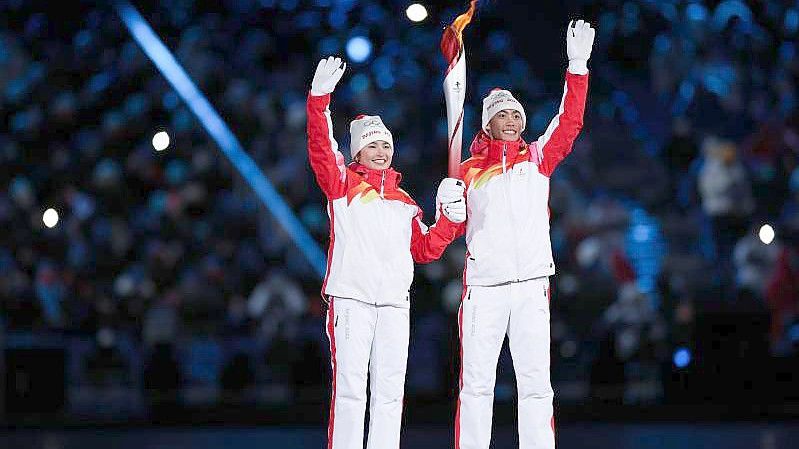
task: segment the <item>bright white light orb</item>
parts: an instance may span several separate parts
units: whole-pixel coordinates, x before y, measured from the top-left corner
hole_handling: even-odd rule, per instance
[[[156,151],[163,151],[168,147],[170,143],[170,139],[168,134],[164,131],[160,131],[153,136],[152,143],[153,146]]]
[[[58,224],[59,218],[58,212],[52,208],[48,208],[43,215],[43,222],[47,228],[52,228]]]
[[[409,19],[414,22],[420,22],[426,19],[428,15],[427,9],[423,5],[418,3],[414,3],[409,6],[406,10],[406,14]]]
[[[759,235],[760,240],[766,245],[771,244],[775,237],[775,232],[772,226],[765,224],[760,228]]]

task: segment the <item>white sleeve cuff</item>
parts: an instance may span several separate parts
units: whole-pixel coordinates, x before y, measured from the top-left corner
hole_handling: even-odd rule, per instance
[[[586,60],[578,59],[570,59],[568,66],[568,71],[573,74],[580,75],[585,75],[588,73],[587,62]]]

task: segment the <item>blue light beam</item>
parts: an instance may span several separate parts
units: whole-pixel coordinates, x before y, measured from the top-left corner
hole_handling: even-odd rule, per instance
[[[270,212],[289,235],[321,279],[324,275],[326,270],[326,259],[324,253],[268,179],[244,150],[238,140],[207,99],[199,90],[172,54],[133,5],[125,1],[116,3],[117,12],[135,40],[191,110],[225,155],[248,183]]]

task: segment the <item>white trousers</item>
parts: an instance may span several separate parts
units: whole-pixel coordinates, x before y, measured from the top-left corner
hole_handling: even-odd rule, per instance
[[[490,287],[467,286],[459,311],[459,326],[461,350],[460,392],[456,415],[455,432],[456,449],[488,449],[491,439],[494,393],[498,358],[505,336],[508,336],[517,385],[518,399],[518,428],[520,449],[553,449],[555,445],[553,407],[553,392],[550,382],[550,337],[549,278],[543,277],[522,282]]]
[[[399,443],[409,340],[409,309],[389,306],[377,306],[356,300],[341,298],[331,298],[326,321],[326,330],[330,344],[332,372],[332,394],[329,419],[327,449],[363,449],[364,426],[367,397],[367,376],[370,382],[370,416],[367,449],[399,449]]]

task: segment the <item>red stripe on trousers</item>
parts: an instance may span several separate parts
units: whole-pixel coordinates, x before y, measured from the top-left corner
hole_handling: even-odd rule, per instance
[[[327,449],[332,449],[333,439],[333,430],[335,414],[334,412],[336,391],[336,375],[337,371],[334,326],[335,328],[335,319],[333,302],[335,300],[331,297],[328,302],[328,315],[327,330],[330,347],[332,374],[332,387],[330,408],[329,415],[328,438]],[[330,243],[327,256],[327,264],[325,276],[322,287],[322,296],[325,300],[325,289],[330,273],[335,239],[334,226],[334,210],[332,201],[328,201],[328,208],[330,219]]]
[[[460,408],[461,404],[460,397],[461,390],[463,389],[463,326],[462,324],[464,300],[465,302],[467,294],[466,275],[466,265],[469,255],[467,250],[462,277],[462,296],[458,316],[459,340],[459,354],[460,358],[459,375],[459,386],[456,412],[455,433],[455,449],[460,449]]]
[[[332,390],[329,416],[328,439],[327,449],[332,449],[333,445],[333,433],[335,414],[336,382],[337,366],[336,361],[335,330],[334,298],[331,297],[329,304],[327,330],[330,344],[332,375]]]
[[[551,418],[551,426],[553,434],[553,438],[555,438],[556,434],[555,425],[555,419],[554,414]],[[552,284],[550,281],[549,286],[547,290],[548,302],[551,303],[551,298]]]
[[[460,307],[458,316],[459,338],[460,353],[459,386],[456,414],[455,433],[455,448],[460,449],[460,409],[461,403],[460,398],[460,394],[463,388],[463,345],[462,340],[463,334],[462,325],[463,305],[463,301]]]

